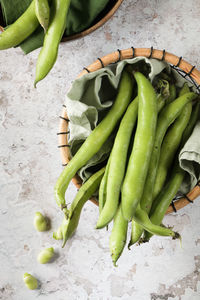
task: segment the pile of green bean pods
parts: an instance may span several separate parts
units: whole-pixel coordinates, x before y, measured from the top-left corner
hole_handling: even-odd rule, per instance
[[[42,26],[44,28],[45,36],[42,49],[39,54],[36,67],[36,73],[34,85],[35,87],[38,82],[47,76],[56,61],[58,50],[59,44],[63,35],[64,31],[66,27],[66,18],[69,8],[70,4],[70,0],[32,0],[31,4],[23,14],[12,24],[5,29],[0,35],[0,50],[2,50],[17,46],[21,43],[27,38],[36,30],[38,26]],[[49,7],[49,2],[51,4]]]
[[[180,237],[179,233],[175,232],[171,229],[163,226],[162,221],[168,207],[181,186],[185,173],[179,166],[178,157],[180,151],[191,134],[199,116],[200,99],[196,93],[191,91],[187,83],[178,88],[173,77],[163,72],[151,83],[149,79],[139,71],[127,69],[123,71],[116,98],[110,110],[101,122],[94,129],[62,172],[55,186],[55,197],[57,203],[64,213],[63,223],[53,235],[55,239],[63,240],[63,246],[76,230],[83,206],[94,193],[98,191],[99,209],[99,215],[96,226],[96,230],[106,227],[113,222],[109,245],[112,261],[115,266],[126,244],[127,238],[128,223],[131,222],[131,235],[129,240],[128,247],[136,243],[148,241],[152,235],[167,236],[175,239]],[[115,129],[116,134],[112,148],[108,158],[103,164],[101,169],[94,174],[82,185],[70,207],[66,204],[65,193],[70,181],[80,168],[84,166],[99,150]]]

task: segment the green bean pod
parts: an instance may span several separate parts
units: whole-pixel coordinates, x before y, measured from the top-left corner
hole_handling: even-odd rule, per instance
[[[113,218],[118,208],[119,203],[120,193],[122,182],[124,177],[127,159],[127,155],[131,137],[134,127],[136,123],[138,111],[138,97],[136,97],[129,105],[121,121],[114,143],[111,153],[107,178],[106,195],[106,201],[102,211],[101,212],[97,223],[96,228],[102,228],[106,226]]]
[[[55,188],[55,198],[58,205],[63,209],[64,213],[67,213],[65,202],[65,192],[71,179],[72,179],[78,170],[87,163],[87,162],[93,155],[99,151],[101,147],[106,141],[119,121],[127,107],[131,99],[133,87],[132,79],[127,72],[123,72],[122,75],[117,96],[110,110],[103,120],[101,121],[84,142],[75,155],[70,161],[61,174],[56,183]]]
[[[147,212],[142,209],[141,210],[140,204],[139,204],[134,214],[134,215],[133,219],[141,225],[144,229],[152,234],[162,236],[168,236],[174,238],[172,239],[176,239],[180,237],[180,235],[176,232],[175,232],[170,229],[163,226],[161,226],[153,224],[149,217]]]
[[[50,10],[48,0],[35,0],[35,12],[38,20],[40,24],[43,28],[46,33],[47,30],[49,25],[50,15]]]
[[[0,34],[0,50],[2,50],[17,46],[35,31],[39,24],[38,20],[35,13],[35,0],[33,0],[29,7],[26,10],[19,18],[4,31]]]
[[[62,247],[64,247],[67,241],[74,233],[78,225],[82,209],[87,200],[89,200],[94,193],[98,188],[100,184],[102,178],[105,171],[105,167],[102,168],[102,169],[91,176],[80,188],[77,194],[70,207],[68,214],[68,218],[65,217],[61,226],[61,230],[63,239],[63,243]]]
[[[166,211],[179,189],[184,177],[185,172],[184,170],[180,168],[178,160],[178,158],[174,168],[172,172],[171,177],[169,181],[163,189],[155,200],[155,205],[153,205],[152,210],[150,217],[151,222],[156,225],[160,225],[164,217]],[[145,232],[144,238],[144,242],[148,241],[153,234],[149,232]]]
[[[106,199],[106,190],[108,174],[109,164],[111,155],[111,153],[106,166],[105,172],[101,181],[99,189],[99,197],[98,201],[99,207],[99,212],[100,214],[104,206]]]
[[[138,118],[136,131],[135,135],[133,148],[130,156],[126,173],[122,187],[122,212],[124,216],[128,221],[131,220],[138,205],[140,201],[142,194],[147,174],[155,137],[157,118],[157,98],[154,90],[149,80],[141,73],[135,71],[134,75],[138,86],[138,97],[139,101],[138,108]]]
[[[127,235],[128,221],[124,219],[121,209],[121,205],[120,205],[117,210],[117,212],[114,218],[114,221],[112,230],[109,241],[109,246],[112,259],[114,266],[117,266],[116,263],[122,253],[126,243]]]
[[[159,95],[157,99],[158,105],[158,113],[160,113],[160,112],[166,104],[174,100],[176,94],[176,90],[175,85],[171,85],[171,83],[168,87],[168,85],[162,87],[165,87],[165,90]],[[129,249],[134,244],[141,241],[140,240],[140,239],[144,230],[142,226],[138,225],[140,224],[138,223],[133,220],[132,219],[131,226],[131,237],[128,246]],[[163,81],[165,81],[164,79]],[[168,90],[169,88],[169,92]],[[162,84],[162,81],[161,82]]]
[[[59,44],[62,38],[66,25],[66,18],[70,4],[70,0],[52,0],[52,2],[50,22],[47,32],[46,32],[42,49],[39,54],[36,67],[36,73],[34,85],[36,88],[36,84],[41,80],[46,77],[49,72],[52,68],[57,58]]]

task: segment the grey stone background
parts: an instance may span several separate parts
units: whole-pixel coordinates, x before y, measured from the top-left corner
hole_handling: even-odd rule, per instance
[[[165,238],[153,237],[149,244],[138,247],[133,247],[131,251],[125,249],[116,269],[112,264],[108,248],[109,232],[105,230],[98,231],[94,230],[99,210],[91,203],[86,203],[76,235],[68,242],[65,248],[61,250],[60,243],[52,240],[52,232],[61,222],[62,216],[54,201],[53,188],[57,178],[62,170],[60,156],[57,146],[58,117],[61,111],[65,96],[71,83],[81,70],[97,58],[119,49],[134,47],[152,47],[166,50],[184,58],[200,69],[199,51],[200,47],[200,0],[183,1],[163,0],[125,0],[120,8],[106,24],[96,31],[81,39],[61,44],[57,61],[53,69],[46,79],[39,83],[37,89],[33,88],[36,61],[39,50],[25,56],[19,48],[0,51],[0,202],[0,300],[30,300],[34,299],[63,300],[87,299],[92,300],[117,299],[128,300],[134,299],[141,300],[200,300],[200,198],[177,213],[166,217],[164,222],[182,234],[182,243]],[[36,211],[41,211],[52,219],[52,230],[46,233],[37,233],[33,226],[33,216]],[[52,264],[40,265],[35,261],[40,248],[54,246],[58,257]],[[34,291],[27,290],[22,280],[23,272],[29,272],[37,277],[41,284],[41,288]],[[75,195],[77,189],[70,183],[67,193],[70,202]]]

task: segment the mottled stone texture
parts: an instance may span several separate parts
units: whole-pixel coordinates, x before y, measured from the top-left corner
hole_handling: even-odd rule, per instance
[[[62,169],[57,143],[58,119],[66,93],[72,81],[82,69],[96,59],[119,48],[138,47],[151,47],[165,49],[186,59],[200,69],[200,39],[200,4],[199,0],[184,1],[180,0],[154,0],[150,1],[140,0],[125,0],[119,10],[103,27],[86,37],[72,42],[61,44],[56,65],[46,79],[39,83],[37,89],[33,88],[36,61],[39,49],[26,56],[18,48],[0,52],[0,197],[0,300],[30,300],[34,299],[63,300],[87,299],[92,300],[130,300],[134,299],[145,300],[198,300],[200,295],[200,197],[193,205],[189,205],[178,213],[166,217],[165,224],[172,226],[182,234],[182,247],[179,241],[155,237],[147,244],[124,251],[117,268],[112,266],[108,247],[109,231],[103,230],[98,231],[94,229],[98,214],[97,208],[91,202],[85,206],[77,232],[62,250],[60,244],[52,239],[52,231],[40,233],[36,232],[33,226],[33,216],[36,211],[41,211],[52,219],[52,230],[56,228],[63,218],[54,201],[53,186]],[[41,248],[54,246],[57,253],[57,259],[52,264],[40,265],[36,262],[36,257]],[[22,280],[23,272],[30,272],[39,279],[41,288],[35,291],[27,290]],[[71,202],[77,190],[71,183],[67,193],[67,201]]]

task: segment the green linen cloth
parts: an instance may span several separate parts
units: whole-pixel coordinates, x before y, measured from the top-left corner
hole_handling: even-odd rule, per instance
[[[170,72],[172,72],[177,81],[177,86],[181,87],[186,80],[175,71],[171,69],[169,65],[163,62],[153,59],[149,59],[142,57],[138,57],[132,59],[124,60],[120,62],[101,69],[97,71],[87,74],[75,80],[72,84],[65,101],[67,113],[70,120],[69,125],[70,135],[69,140],[71,155],[73,156],[86,138],[87,138],[93,129],[101,120],[111,106],[115,98],[122,70],[128,64],[134,64],[135,68],[145,71],[151,81],[165,68]],[[200,125],[197,124],[192,135],[182,150],[179,158],[181,162],[181,165],[190,175],[181,188],[182,191],[188,190],[196,184],[200,177]],[[95,169],[94,168],[104,161],[107,158],[112,147],[115,133],[113,133],[108,141],[103,146],[100,150],[79,172],[80,177],[85,181],[92,173]]]
[[[106,6],[110,0],[71,0],[71,2],[67,18],[65,34],[68,36],[82,31],[90,26]],[[0,0],[0,3],[2,8],[4,19],[7,25],[11,24],[23,13],[32,1],[33,0]],[[38,27],[36,31],[20,45],[22,49],[26,54],[42,46],[44,37],[44,33],[42,28]]]

